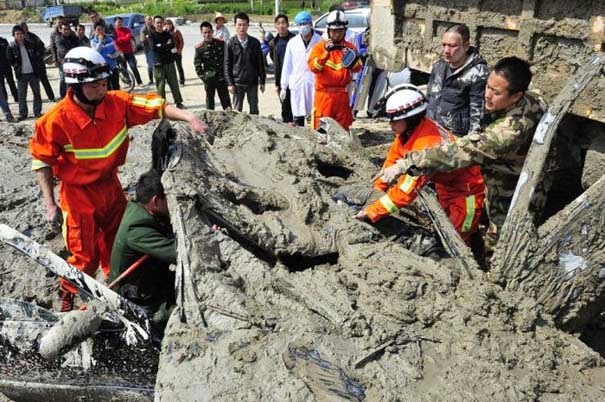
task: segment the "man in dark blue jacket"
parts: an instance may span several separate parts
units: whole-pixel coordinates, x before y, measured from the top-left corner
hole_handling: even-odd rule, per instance
[[[427,90],[428,105],[427,116],[437,122],[457,136],[463,136],[470,132],[479,130],[483,111],[485,88],[488,72],[487,64],[475,48],[470,46],[470,34],[467,26],[460,24],[456,24],[447,29],[442,38],[442,58],[433,67],[430,77]]]

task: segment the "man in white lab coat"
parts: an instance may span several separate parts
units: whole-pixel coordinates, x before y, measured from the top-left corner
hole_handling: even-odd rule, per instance
[[[286,90],[290,89],[292,113],[294,117],[294,125],[303,127],[306,117],[311,115],[313,103],[314,89],[314,75],[309,69],[307,61],[310,53],[314,45],[321,40],[321,35],[314,31],[312,27],[312,17],[310,13],[306,11],[301,11],[296,16],[294,21],[298,28],[300,33],[293,38],[288,42],[284,59],[282,70],[280,86],[281,90],[279,97],[285,99],[286,95]]]

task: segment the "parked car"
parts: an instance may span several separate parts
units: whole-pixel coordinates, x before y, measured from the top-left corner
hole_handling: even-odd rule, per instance
[[[357,9],[345,10],[345,14],[348,20],[348,29],[356,33],[362,33],[368,28],[370,20],[370,8],[355,8]],[[326,28],[327,22],[327,17],[329,13],[325,13],[316,20],[314,24],[314,28],[323,34]]]
[[[115,19],[118,15],[122,18],[123,26],[128,28],[131,30],[134,37],[135,44],[137,49],[142,48],[142,43],[140,39],[140,32],[144,26],[145,22],[145,16],[141,14],[131,13],[124,13],[126,14],[121,14],[109,16],[105,17],[104,19],[107,25],[115,26]]]

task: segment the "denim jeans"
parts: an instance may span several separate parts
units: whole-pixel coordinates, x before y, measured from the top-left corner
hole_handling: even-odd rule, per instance
[[[154,80],[154,73],[153,75],[154,67],[154,60],[153,49],[150,48],[145,50],[145,55],[149,80],[151,82],[155,81]]]
[[[135,78],[137,84],[142,84],[142,80],[138,70],[136,58],[135,59],[134,53],[130,53],[126,54],[125,52],[124,57],[134,74]]]

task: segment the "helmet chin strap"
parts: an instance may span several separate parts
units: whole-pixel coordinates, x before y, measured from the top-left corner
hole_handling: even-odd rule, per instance
[[[83,92],[82,88],[82,84],[72,84],[72,86],[74,90],[74,94],[79,101],[87,105],[96,106],[103,102],[103,98],[102,98],[98,100],[91,100],[87,98],[86,97]]]

